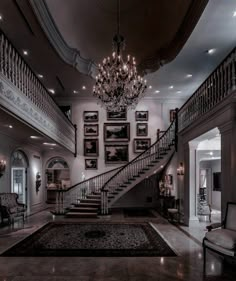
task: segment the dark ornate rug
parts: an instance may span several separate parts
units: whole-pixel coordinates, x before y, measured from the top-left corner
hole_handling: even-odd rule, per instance
[[[124,217],[157,217],[148,209],[124,209],[123,212],[124,213]]]
[[[150,224],[146,223],[76,223],[54,222],[46,225],[2,254],[2,256],[177,256],[168,245],[154,229]]]

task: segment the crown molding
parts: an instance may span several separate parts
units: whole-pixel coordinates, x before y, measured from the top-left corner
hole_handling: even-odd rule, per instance
[[[47,5],[44,0],[29,0],[29,2],[39,23],[46,35],[48,39],[56,51],[63,60],[68,64],[72,66],[82,73],[90,76],[94,78],[96,75],[97,67],[93,61],[88,59],[83,58],[80,54],[80,51],[74,48],[72,48],[68,45],[59,31],[54,20],[53,19],[50,13]]]

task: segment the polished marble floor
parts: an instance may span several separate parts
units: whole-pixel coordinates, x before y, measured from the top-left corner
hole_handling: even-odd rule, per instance
[[[90,281],[94,280],[99,281],[162,281],[177,280],[200,281],[205,280],[210,281],[227,280],[231,281],[236,280],[236,273],[235,266],[224,264],[218,256],[208,253],[207,260],[206,275],[203,275],[203,260],[201,242],[206,230],[205,228],[208,223],[204,221],[193,223],[190,227],[178,226],[170,224],[165,220],[157,218],[125,218],[122,211],[115,211],[111,218],[105,219],[111,221],[149,221],[165,239],[172,248],[178,253],[178,257],[75,257],[0,257],[0,281],[56,281],[72,281],[76,280],[81,281]],[[44,211],[28,218],[24,226],[20,220],[12,226],[0,227],[0,254],[2,252],[35,231],[49,221],[56,220],[63,220],[62,217],[53,217],[49,211]],[[92,221],[94,220],[80,219],[80,221]]]

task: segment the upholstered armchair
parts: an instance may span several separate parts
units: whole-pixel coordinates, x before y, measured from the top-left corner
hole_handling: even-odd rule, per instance
[[[22,217],[24,222],[26,209],[26,205],[24,204],[22,204],[17,201],[18,197],[18,194],[14,193],[0,193],[0,212],[2,224],[3,224],[5,218],[6,219],[7,219],[9,223],[10,224],[14,222],[14,218],[17,217]]]
[[[218,223],[212,224],[207,227],[208,231],[205,236],[203,240],[204,260],[204,269],[205,271],[206,257],[206,249],[209,249],[221,255],[236,258],[236,202],[228,202],[227,205],[226,213],[224,221],[222,223]]]

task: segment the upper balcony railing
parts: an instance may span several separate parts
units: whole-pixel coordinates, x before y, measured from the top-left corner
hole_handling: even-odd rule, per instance
[[[204,114],[213,108],[223,100],[231,93],[236,89],[236,47],[223,61],[210,75],[203,83],[195,92],[185,103],[181,108],[178,113],[178,117],[179,131],[181,131]]]
[[[75,154],[75,127],[60,109],[48,92],[34,73],[2,32],[0,32],[0,104],[8,110],[57,142]]]

